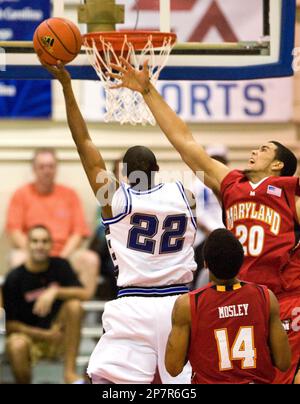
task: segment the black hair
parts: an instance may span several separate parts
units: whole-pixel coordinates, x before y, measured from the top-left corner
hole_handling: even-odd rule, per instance
[[[45,230],[48,234],[51,241],[52,241],[52,236],[50,230],[45,225],[41,224],[36,224],[38,225],[35,225],[29,228],[28,233],[29,237],[30,237],[32,232],[37,229],[41,229]]]
[[[204,245],[203,253],[204,259],[209,269],[217,279],[224,280],[229,280],[236,277],[243,263],[244,257],[244,251],[242,245],[234,235],[229,231],[225,229],[217,229],[211,233]]]
[[[215,160],[222,163],[222,164],[227,165],[228,165],[229,161],[228,161],[227,157],[219,155],[211,155],[210,157]]]
[[[136,173],[141,172],[146,174],[148,181],[151,187],[153,177],[153,173],[159,171],[159,167],[155,156],[153,152],[149,148],[142,146],[134,146],[127,150],[123,158],[124,170],[123,174],[129,178],[132,173]],[[141,181],[134,179],[134,184]]]
[[[293,176],[295,173],[297,169],[297,163],[298,165],[297,159],[294,153],[286,147],[280,143],[276,141],[272,141],[269,143],[273,143],[277,148],[275,152],[275,159],[278,160],[284,164],[284,166],[282,170],[281,171],[281,176]]]

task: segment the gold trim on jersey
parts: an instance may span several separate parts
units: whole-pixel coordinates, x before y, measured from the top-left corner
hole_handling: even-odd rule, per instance
[[[233,285],[228,286],[224,285],[216,285],[216,290],[219,292],[234,291],[239,289],[242,288],[242,284],[239,282]]]

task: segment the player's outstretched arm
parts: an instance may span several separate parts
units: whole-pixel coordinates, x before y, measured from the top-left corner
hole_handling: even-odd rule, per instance
[[[68,124],[72,134],[73,139],[76,145],[81,161],[95,196],[98,192],[102,187],[110,191],[110,197],[112,196],[112,190],[116,189],[115,180],[107,171],[105,163],[99,151],[92,141],[88,131],[87,126],[84,120],[76,100],[72,87],[71,78],[69,74],[62,63],[58,62],[57,66],[50,66],[42,63],[47,70],[57,79],[59,80],[62,86],[65,100]],[[102,209],[103,217],[108,218],[112,217],[111,206],[109,202],[110,198],[99,198]]]
[[[207,177],[207,185],[212,186],[209,181],[210,178],[219,188],[222,181],[229,171],[228,167],[212,159],[205,151],[203,147],[196,142],[188,127],[176,114],[169,106],[151,83],[149,78],[148,63],[146,60],[142,70],[135,70],[125,59],[121,58],[122,66],[111,64],[112,68],[119,73],[110,73],[111,77],[121,80],[121,84],[111,87],[114,88],[126,87],[134,91],[140,92],[143,96],[145,101],[152,112],[158,124],[176,150],[178,151],[185,162],[194,172],[204,172]]]
[[[283,327],[280,319],[280,315],[279,304],[274,294],[269,290],[270,296],[270,320],[269,324],[270,330],[269,344],[274,365],[281,371],[284,372],[288,370],[291,365],[291,351],[287,335]]]
[[[168,339],[165,357],[165,365],[169,374],[174,377],[180,374],[187,362],[187,358],[190,338],[191,320],[189,295],[185,294],[176,299],[172,314],[172,329]]]

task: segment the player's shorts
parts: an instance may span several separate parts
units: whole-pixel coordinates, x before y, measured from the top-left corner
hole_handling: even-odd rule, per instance
[[[300,294],[296,295],[287,296],[279,298],[280,310],[280,316],[284,326],[287,332],[292,352],[292,365],[290,369],[286,372],[280,372],[278,369],[273,384],[292,384],[294,380],[296,374],[300,363]]]
[[[168,337],[171,330],[171,318],[173,307],[178,295],[174,296],[154,297],[123,297],[110,302],[106,303],[102,321],[103,323],[104,333],[91,356],[87,372],[93,383],[98,384],[105,380],[109,381],[115,384],[149,384],[153,381],[157,367],[163,384],[191,384],[191,368],[189,363],[180,375],[174,378],[168,374],[164,364],[165,353]]]

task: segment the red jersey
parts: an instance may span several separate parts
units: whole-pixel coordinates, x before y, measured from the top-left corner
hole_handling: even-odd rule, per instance
[[[232,231],[244,247],[245,259],[239,277],[243,280],[265,285],[277,295],[292,291],[300,291],[300,249],[295,248],[297,244],[295,229],[299,224],[296,211],[295,196],[300,196],[299,177],[269,177],[256,184],[251,183],[243,172],[235,170],[231,172],[226,176],[221,185],[221,190],[225,224],[228,230]]]
[[[237,283],[231,289],[210,284],[204,288],[189,293],[191,308],[191,337],[189,358],[193,371],[192,384],[248,384],[252,383],[263,384],[271,383],[276,375],[272,362],[268,344],[269,330],[270,304],[269,290],[265,287],[253,284]]]

